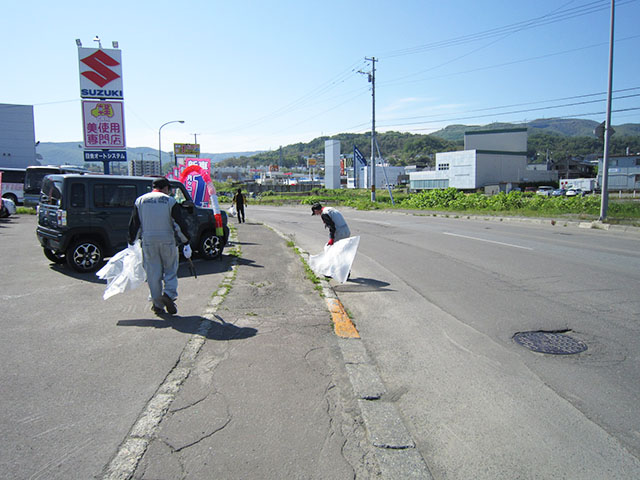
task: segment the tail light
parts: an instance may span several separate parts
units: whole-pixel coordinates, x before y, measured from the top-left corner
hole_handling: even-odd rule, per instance
[[[59,227],[68,225],[67,224],[67,214],[66,210],[57,209],[57,224]]]

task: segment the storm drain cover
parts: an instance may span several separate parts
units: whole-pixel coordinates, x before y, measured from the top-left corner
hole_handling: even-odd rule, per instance
[[[523,332],[515,334],[513,338],[519,344],[533,351],[548,354],[563,355],[576,354],[587,350],[586,344],[564,333],[556,332],[532,331],[530,332]]]

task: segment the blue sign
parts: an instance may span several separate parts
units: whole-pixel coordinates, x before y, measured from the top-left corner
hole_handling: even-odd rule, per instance
[[[84,160],[87,162],[95,162],[100,161],[104,162],[115,161],[127,161],[126,151],[88,151],[84,150]]]
[[[364,166],[368,165],[365,158],[358,148],[354,144],[354,168],[356,159],[358,161],[360,165]]]

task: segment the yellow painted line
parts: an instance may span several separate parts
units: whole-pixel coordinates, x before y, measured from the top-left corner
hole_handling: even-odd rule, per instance
[[[331,313],[334,326],[334,331],[340,338],[360,338],[360,335],[349,317],[340,301],[336,299],[326,298],[327,305]]]

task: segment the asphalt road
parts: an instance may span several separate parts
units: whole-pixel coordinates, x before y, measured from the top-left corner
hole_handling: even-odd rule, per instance
[[[44,256],[35,235],[36,218],[32,215],[21,215],[0,221],[0,388],[0,479],[93,479],[107,464],[144,407],[179,358],[187,340],[200,326],[201,318],[211,294],[229,267],[227,262],[198,262],[198,280],[190,276],[186,264],[181,265],[178,306],[179,322],[167,323],[155,321],[150,311],[147,285],[107,300],[101,299],[106,285],[91,274],[77,274],[67,267],[53,265]]]
[[[353,318],[388,390],[386,401],[394,401],[435,479],[562,478],[621,479],[640,478],[640,381],[640,234],[564,226],[563,222],[537,224],[478,219],[433,217],[342,209],[354,235],[362,236],[350,281],[334,288]],[[282,231],[311,254],[319,253],[328,237],[319,217],[311,217],[309,207],[266,207],[248,205],[247,219],[263,221]],[[589,348],[577,355],[550,355],[533,352],[514,342],[513,335],[524,331],[563,331]]]

